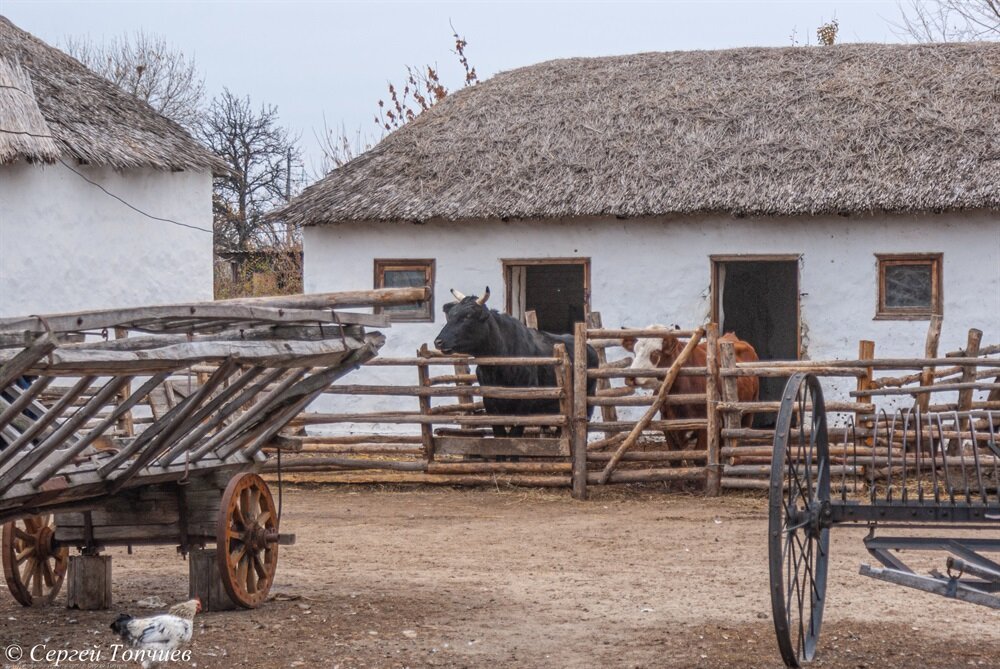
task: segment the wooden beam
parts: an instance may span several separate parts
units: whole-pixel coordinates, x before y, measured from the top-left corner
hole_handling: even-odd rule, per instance
[[[56,347],[54,337],[47,332],[36,338],[29,346],[9,355],[5,360],[0,358],[0,389],[7,387],[23,375],[40,360],[51,353]],[[0,352],[7,355],[8,351],[0,351]]]

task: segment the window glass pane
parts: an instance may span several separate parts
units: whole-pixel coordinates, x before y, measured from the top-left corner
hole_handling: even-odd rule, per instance
[[[386,269],[384,272],[384,288],[424,287],[427,282],[426,274],[423,269]],[[420,302],[415,302],[398,305],[386,306],[384,309],[389,312],[402,312],[411,311],[415,309],[421,309],[422,306]]]
[[[894,264],[885,266],[885,308],[932,308],[932,265],[925,263],[919,264]]]

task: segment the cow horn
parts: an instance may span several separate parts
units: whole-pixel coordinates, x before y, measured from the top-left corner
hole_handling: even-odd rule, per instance
[[[477,300],[477,304],[484,305],[490,296],[490,289],[488,286],[485,288],[485,292],[483,296]]]
[[[458,291],[454,289],[450,289],[452,294],[458,301],[462,301],[466,296]]]

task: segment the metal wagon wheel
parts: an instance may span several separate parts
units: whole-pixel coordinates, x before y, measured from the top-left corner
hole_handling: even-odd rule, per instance
[[[25,606],[51,604],[61,588],[68,566],[69,552],[67,547],[57,548],[54,543],[55,523],[53,514],[26,517],[3,524],[1,547],[4,576],[8,587],[15,600]]]
[[[769,518],[768,539],[772,613],[780,652],[787,666],[795,667],[814,658],[821,625],[826,592],[830,525],[830,466],[825,407],[819,381],[812,374],[798,373],[790,378],[785,389],[776,424],[769,495]]]
[[[272,584],[276,569],[278,554],[278,525],[277,510],[266,482],[256,474],[248,473],[234,477],[229,483],[223,495],[217,529],[217,560],[224,587],[233,602],[246,608],[255,608],[265,599]]]

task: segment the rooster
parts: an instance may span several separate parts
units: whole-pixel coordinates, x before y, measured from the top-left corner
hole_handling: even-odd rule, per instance
[[[196,598],[172,606],[167,613],[155,616],[138,618],[122,613],[110,624],[111,629],[134,648],[145,652],[142,656],[142,669],[148,669],[163,659],[168,659],[171,652],[192,639],[193,617],[201,610],[201,601]]]

